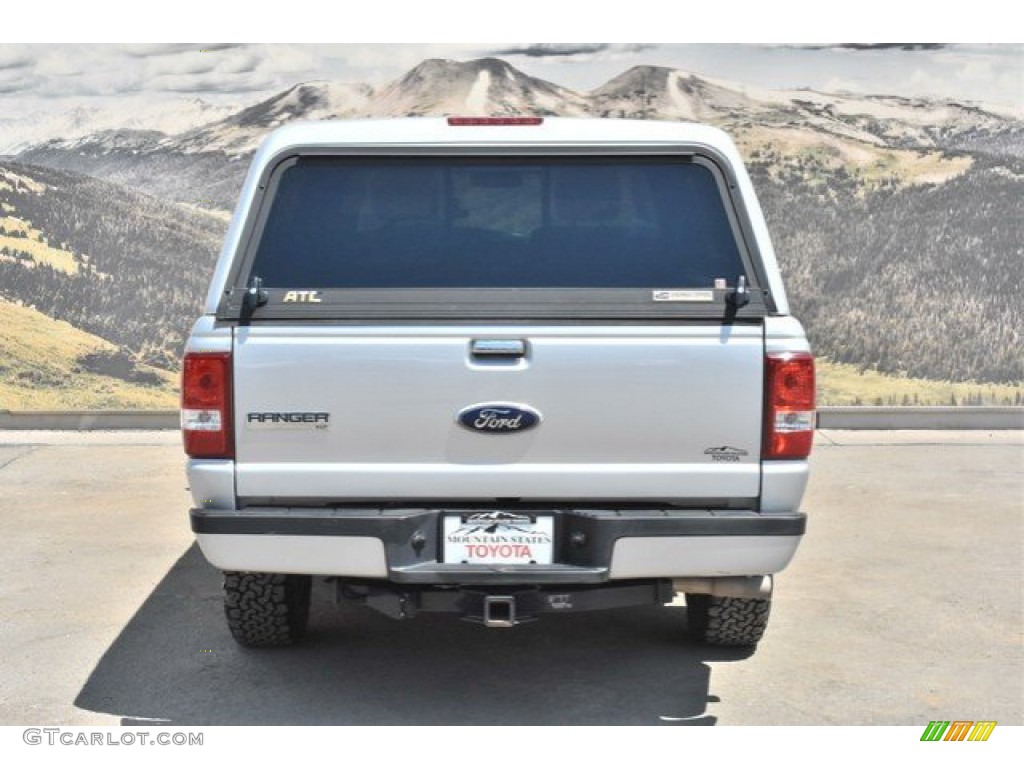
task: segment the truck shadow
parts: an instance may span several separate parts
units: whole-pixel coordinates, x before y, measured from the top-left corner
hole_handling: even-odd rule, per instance
[[[705,713],[709,697],[710,661],[744,659],[749,651],[712,650],[684,640],[685,609],[630,608],[586,614],[548,616],[510,630],[488,629],[445,615],[424,615],[407,622],[396,622],[360,606],[334,607],[332,586],[322,580],[315,582],[310,630],[305,643],[294,648],[258,651],[238,648],[226,630],[221,606],[220,577],[193,544],[159,583],[99,661],[74,702],[78,708],[120,716],[123,724],[241,725],[246,724],[417,725],[657,725],[712,725],[716,718]]]

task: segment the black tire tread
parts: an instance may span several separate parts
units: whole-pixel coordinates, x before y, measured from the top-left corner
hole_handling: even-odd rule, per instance
[[[686,601],[690,635],[695,639],[710,645],[730,647],[754,647],[762,639],[770,615],[771,601],[767,599],[724,597],[700,594],[686,594]]]
[[[294,644],[304,636],[308,622],[311,585],[311,576],[272,573],[224,571],[224,606],[228,627],[233,637],[239,644],[249,647],[280,647]]]

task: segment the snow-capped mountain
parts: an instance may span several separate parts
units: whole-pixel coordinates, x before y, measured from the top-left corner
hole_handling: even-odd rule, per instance
[[[18,154],[20,160],[61,170],[79,173],[118,183],[149,194],[200,207],[227,210],[234,205],[245,170],[245,159],[270,130],[291,120],[346,117],[358,114],[372,90],[367,86],[315,82],[297,85],[256,104],[225,116],[219,113],[216,120],[173,133],[156,130],[105,130],[69,138],[54,139],[36,144]]]
[[[523,73],[499,58],[468,61],[429,59],[384,87],[319,81],[298,84],[248,107],[228,113],[199,100],[178,100],[117,116],[108,111],[80,108],[41,120],[28,131],[24,120],[0,124],[0,146],[20,148],[18,159],[113,181],[175,200],[220,208],[232,207],[249,156],[269,131],[292,120],[419,115],[543,115],[619,117],[700,121],[724,127],[741,140],[755,135],[758,146],[780,141],[791,147],[821,146],[857,162],[872,162],[875,151],[884,148],[964,150],[1016,157],[1024,156],[1024,115],[951,101],[793,90],[768,90],[663,67],[635,66],[588,93],[580,93]]]
[[[552,115],[575,116],[588,114],[587,102],[580,94],[547,81],[529,76],[500,59],[487,58],[467,62],[439,59],[426,60],[403,76],[381,89],[368,104],[367,116],[475,115]]]
[[[709,122],[734,130],[756,125],[814,130],[871,145],[963,148],[963,144],[992,143],[1008,131],[1016,139],[1024,128],[1024,114],[956,102],[888,96],[825,93],[808,90],[769,90],[658,66],[635,66],[589,93],[580,93],[523,73],[499,58],[487,58],[470,61],[427,59],[398,79],[377,89],[367,84],[348,84],[319,81],[298,84],[241,110],[192,99],[178,99],[125,112],[107,108],[79,107],[61,113],[0,120],[0,153],[15,154],[42,146],[79,152],[81,146],[133,153],[161,150],[191,154],[220,151],[234,158],[251,153],[268,131],[291,120],[420,115],[541,115],[631,117]]]
[[[289,121],[357,117],[440,115],[587,114],[587,104],[579,94],[546,81],[528,76],[498,58],[466,62],[432,59],[422,63],[397,80],[377,90],[368,85],[318,82],[300,84],[220,121],[168,138],[164,145],[168,149],[186,152],[222,151],[234,157],[254,151],[267,132]]]
[[[237,104],[212,104],[200,98],[179,98],[155,103],[141,103],[133,101],[126,105],[110,106],[76,106],[63,111],[35,111],[18,117],[0,116],[0,155],[14,155],[41,144],[66,142],[70,144],[96,133],[112,131],[154,131],[163,134],[177,134],[203,124],[222,119],[237,112],[239,108]]]
[[[837,137],[874,145],[960,148],[961,142],[1023,127],[1022,115],[956,102],[888,96],[825,93],[809,90],[768,90],[663,67],[637,65],[587,95],[590,111],[604,117],[624,117],[697,121],[710,123],[740,132],[752,125],[818,131]]]
[[[83,144],[111,150],[198,153],[221,152],[234,157],[250,154],[268,131],[291,120],[420,115],[542,115],[628,117],[709,122],[734,130],[757,125],[815,130],[869,144],[929,147],[958,146],[958,142],[987,140],[1008,131],[1016,138],[1024,128],[1024,113],[950,101],[795,90],[768,90],[664,67],[637,65],[588,93],[580,93],[523,73],[499,58],[466,61],[428,59],[384,87],[320,81],[301,83],[241,110],[196,99],[179,99],[125,109],[80,106],[67,111],[0,119],[0,154],[16,154],[42,146],[78,151]]]
[[[148,130],[125,128],[100,130],[77,136],[49,140],[36,145],[33,150],[48,149],[69,151],[91,156],[108,155],[113,152],[128,152],[134,154],[157,150],[168,135],[158,130]]]
[[[774,92],[773,97],[791,105],[795,116],[807,120],[808,124],[825,128],[842,124],[863,141],[899,146],[950,149],[978,149],[1016,156],[1024,155],[1024,114],[1018,111],[955,101],[880,95],[832,94],[801,90]]]
[[[655,118],[707,122],[718,122],[731,115],[742,113],[749,114],[763,111],[763,105],[734,89],[714,84],[693,74],[665,67],[649,66],[635,66],[588,94],[591,111],[606,117]]]
[[[589,94],[591,108],[601,116],[678,120],[709,123],[735,131],[753,123],[762,126],[796,126],[823,131],[843,138],[874,144],[882,143],[880,138],[821,111],[807,108],[798,99],[787,94],[770,91],[749,91],[739,84],[701,77],[689,72],[662,67],[638,66],[625,72]]]
[[[317,120],[365,115],[367,102],[374,91],[370,86],[362,84],[342,84],[319,81],[299,84],[225,118],[182,133],[169,139],[165,144],[168,148],[185,152],[200,152],[221,151],[231,155],[239,155],[254,151],[262,138],[271,130],[291,120]]]

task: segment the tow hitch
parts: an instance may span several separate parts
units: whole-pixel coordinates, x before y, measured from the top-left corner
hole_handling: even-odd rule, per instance
[[[515,626],[517,622],[516,615],[516,600],[514,596],[508,595],[488,595],[484,597],[482,622],[486,627],[501,628],[509,628]]]
[[[355,601],[395,619],[409,619],[421,612],[447,612],[461,614],[463,619],[490,628],[509,628],[535,620],[543,613],[565,613],[647,605],[661,605],[671,602],[675,595],[669,580],[620,582],[613,585],[578,586],[570,589],[550,590],[529,587],[492,593],[485,589],[470,587],[399,587],[378,583],[361,583],[337,580],[336,599]]]

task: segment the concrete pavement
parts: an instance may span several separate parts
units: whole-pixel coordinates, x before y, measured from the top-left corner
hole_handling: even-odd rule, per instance
[[[238,649],[223,626],[218,575],[192,546],[186,513],[189,503],[178,436],[172,432],[0,432],[0,519],[5,522],[0,613],[0,724],[113,724],[157,720],[172,724],[841,724],[924,725],[930,720],[974,719],[1024,725],[1024,560],[1024,432],[850,432],[820,431],[805,508],[810,516],[809,530],[792,566],[778,578],[772,621],[755,654],[705,649],[684,640],[685,609],[637,609],[551,617],[511,630],[487,630],[447,616],[426,616],[401,624],[358,607],[333,608],[328,584],[316,585],[310,635],[303,646],[278,652]]]

